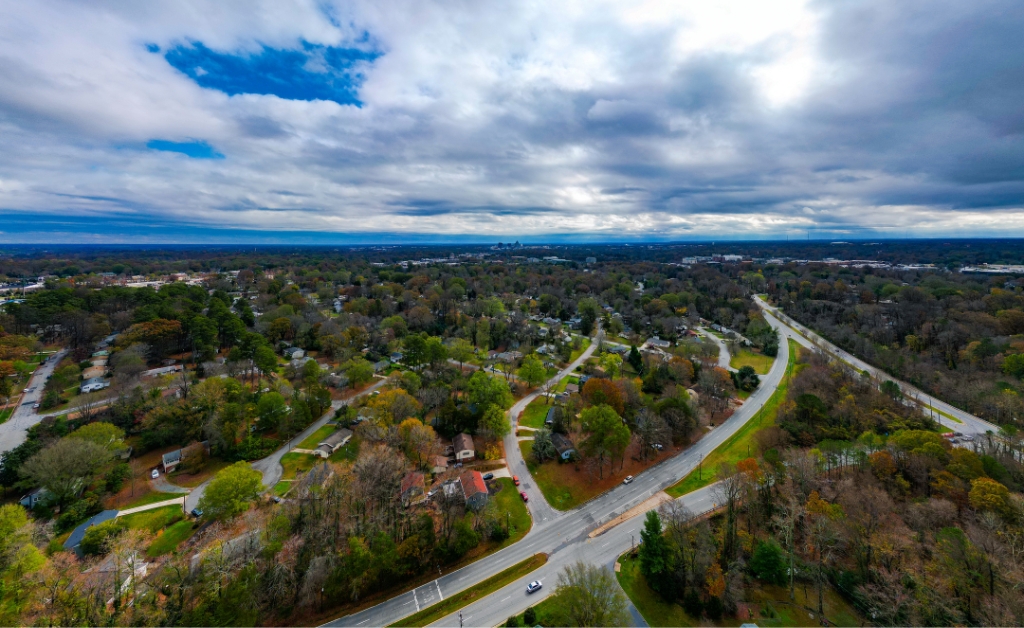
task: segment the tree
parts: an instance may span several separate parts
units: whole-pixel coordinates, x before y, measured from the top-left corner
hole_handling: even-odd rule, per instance
[[[372,364],[361,356],[352,360],[344,367],[344,371],[349,380],[350,385],[354,388],[366,383],[372,380],[374,372]]]
[[[760,379],[752,366],[746,365],[740,368],[737,372],[733,374],[733,379],[736,386],[739,390],[748,391],[753,391],[760,383]]]
[[[669,548],[663,535],[660,517],[656,511],[652,510],[647,513],[644,526],[640,533],[642,542],[639,551],[640,569],[650,585],[656,590],[664,590],[659,584],[664,583],[669,570],[670,560]]]
[[[589,405],[599,405],[603,404],[611,406],[617,414],[622,415],[625,409],[625,405],[619,388],[610,380],[603,378],[592,377],[584,384],[581,395],[585,403]]]
[[[478,432],[487,438],[496,439],[502,438],[511,432],[511,425],[505,411],[498,407],[491,405],[484,412],[478,423]]]
[[[770,584],[782,585],[785,581],[786,567],[782,549],[773,539],[758,542],[750,562],[750,569],[756,577]]]
[[[374,396],[367,402],[366,407],[371,410],[377,423],[383,426],[387,426],[400,423],[407,418],[412,417],[418,414],[422,406],[415,398],[402,389],[396,388]]]
[[[70,434],[67,438],[74,438],[86,440],[94,443],[108,450],[114,455],[124,449],[124,430],[110,423],[98,421],[84,425]]]
[[[262,489],[262,474],[244,462],[240,461],[218,472],[210,482],[201,500],[198,507],[214,518],[222,521],[232,518],[248,509],[250,503],[257,498]]]
[[[449,341],[448,345],[448,349],[450,357],[458,362],[461,369],[466,361],[474,355],[475,351],[472,343],[463,338],[454,338]]]
[[[255,366],[264,376],[269,378],[276,370],[278,366],[278,360],[277,356],[271,348],[265,345],[263,345],[255,349],[253,356],[253,362]]]
[[[600,311],[598,304],[593,298],[588,297],[580,300],[577,305],[577,311],[581,321],[580,326],[580,330],[583,335],[589,336],[592,332]]]
[[[618,376],[621,370],[622,358],[617,354],[609,352],[601,356],[600,360],[600,364],[609,377],[613,379]]]
[[[971,489],[968,496],[972,507],[980,511],[993,511],[1005,516],[1009,516],[1013,513],[1010,502],[1009,489],[993,479],[983,477],[975,479],[971,482]]]
[[[59,507],[63,508],[69,500],[81,491],[100,467],[111,459],[112,455],[109,449],[86,439],[65,437],[31,457],[21,467],[20,473],[36,485],[44,488],[52,494]]]
[[[630,439],[630,432],[614,409],[607,405],[599,405],[584,409],[581,415],[581,420],[584,431],[589,434],[582,444],[583,450],[590,456],[596,456],[599,464],[600,475],[603,479],[603,465],[606,457],[612,458],[623,453]]]
[[[481,371],[475,371],[467,383],[467,390],[469,403],[475,406],[477,412],[483,412],[487,407],[492,405],[501,409],[506,410],[512,406],[514,400],[507,383],[500,379],[491,377]]]
[[[402,441],[403,449],[408,457],[418,466],[429,456],[435,442],[436,435],[432,427],[424,425],[420,420],[413,418],[408,418],[398,426],[398,434]]]
[[[607,567],[599,567],[578,561],[565,567],[559,575],[556,593],[563,602],[566,617],[558,619],[563,620],[563,625],[578,626],[627,626],[631,622],[627,610],[627,599]]]
[[[522,360],[522,364],[517,372],[519,377],[532,387],[539,385],[547,378],[547,372],[542,363],[539,359],[533,356],[528,356]]]
[[[639,375],[643,375],[644,371],[644,365],[643,360],[636,346],[631,346],[628,358],[629,363],[635,372]]]
[[[557,452],[552,440],[552,434],[550,430],[545,428],[541,428],[534,433],[534,439],[532,449],[532,454],[538,463],[542,463],[556,458]]]
[[[283,395],[275,391],[271,391],[261,395],[257,404],[257,413],[260,419],[260,423],[264,428],[270,430],[277,429],[288,413],[288,408],[287,403]]]

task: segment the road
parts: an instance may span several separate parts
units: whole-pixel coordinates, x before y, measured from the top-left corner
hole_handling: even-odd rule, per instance
[[[268,489],[276,485],[280,480],[283,474],[283,468],[281,464],[281,458],[291,450],[295,444],[299,443],[322,427],[334,417],[334,411],[342,405],[350,403],[354,400],[371,393],[379,388],[388,381],[385,377],[368,388],[346,399],[333,401],[331,409],[301,432],[293,437],[284,445],[267,457],[252,462],[251,466],[263,474],[263,486]],[[207,480],[191,491],[186,498],[186,510],[190,512],[197,507],[210,480]]]
[[[637,475],[632,484],[619,486],[570,511],[558,512],[547,504],[529,473],[513,436],[506,438],[506,456],[530,497],[529,506],[535,525],[522,540],[494,554],[365,610],[330,622],[329,626],[384,626],[481,581],[539,552],[549,554],[549,562],[542,568],[463,609],[464,626],[493,626],[503,623],[506,618],[541,600],[554,589],[556,574],[566,564],[578,560],[600,565],[609,565],[637,539],[642,520],[634,516],[591,540],[589,532],[635,507],[690,473],[701,460],[753,418],[782,381],[788,359],[788,343],[782,343],[776,360],[768,374],[762,377],[761,385],[733,415],[688,449]],[[679,498],[696,513],[710,509],[715,501],[713,488],[707,487]],[[540,592],[526,597],[525,583],[538,578],[546,585]],[[531,399],[527,396],[510,409],[511,416],[517,416]],[[459,620],[457,613],[440,620],[436,625],[458,626]],[[555,377],[560,378],[571,371],[588,356],[587,352]]]
[[[937,413],[937,420],[943,425],[958,432],[969,434],[999,433],[999,427],[930,395],[905,382],[896,379],[884,372],[836,346],[782,312],[777,308],[768,304],[756,295],[753,300],[762,310],[771,314],[771,318],[778,322],[790,332],[788,336],[793,338],[799,343],[808,348],[821,350],[846,363],[861,372],[866,371],[879,382],[890,380],[898,385],[906,397],[916,402],[928,413],[929,408],[956,418],[954,420]]]
[[[47,415],[39,415],[32,409],[32,405],[41,402],[43,395],[45,383],[57,365],[67,353],[67,349],[62,349],[37,367],[30,379],[27,388],[35,390],[23,394],[11,417],[5,422],[0,425],[0,453],[12,450],[26,441],[28,429],[37,424]]]
[[[696,328],[703,334],[705,338],[709,339],[717,345],[719,350],[718,366],[728,371],[733,372],[737,370],[731,366],[731,357],[726,344],[722,339],[708,330],[701,327]]]

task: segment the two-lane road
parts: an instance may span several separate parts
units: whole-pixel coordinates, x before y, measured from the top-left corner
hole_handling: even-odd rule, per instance
[[[37,403],[41,403],[44,391],[45,383],[57,365],[67,353],[67,349],[62,349],[40,364],[31,377],[27,386],[30,392],[24,393],[10,418],[0,425],[0,454],[15,448],[26,441],[28,429],[37,424],[46,416],[39,414],[31,407]]]

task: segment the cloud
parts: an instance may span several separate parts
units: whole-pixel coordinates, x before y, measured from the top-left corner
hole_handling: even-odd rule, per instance
[[[808,0],[753,1],[525,4],[274,0],[125,4],[44,1],[14,4],[0,23],[0,214],[6,240],[41,237],[38,225],[72,224],[82,239],[148,229],[146,238],[254,238],[253,233],[290,233],[298,241],[330,234],[607,238],[776,237],[816,230],[933,235],[1006,235],[1024,228],[1024,45],[1024,6],[1013,0],[825,3]]]

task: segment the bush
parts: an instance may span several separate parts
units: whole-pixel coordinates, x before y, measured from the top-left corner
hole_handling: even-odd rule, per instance
[[[111,493],[115,493],[120,491],[125,481],[131,477],[131,467],[126,463],[118,463],[105,475],[106,490]]]
[[[687,614],[694,618],[700,618],[703,613],[704,607],[698,592],[694,588],[689,589],[684,597],[682,606]]]
[[[531,606],[526,609],[523,616],[525,625],[530,626],[536,625],[537,621],[536,613],[535,609]]]
[[[113,519],[91,527],[86,531],[81,542],[80,548],[84,555],[99,555],[105,553],[106,545],[108,540],[118,535],[127,529],[127,525],[117,519]]]

